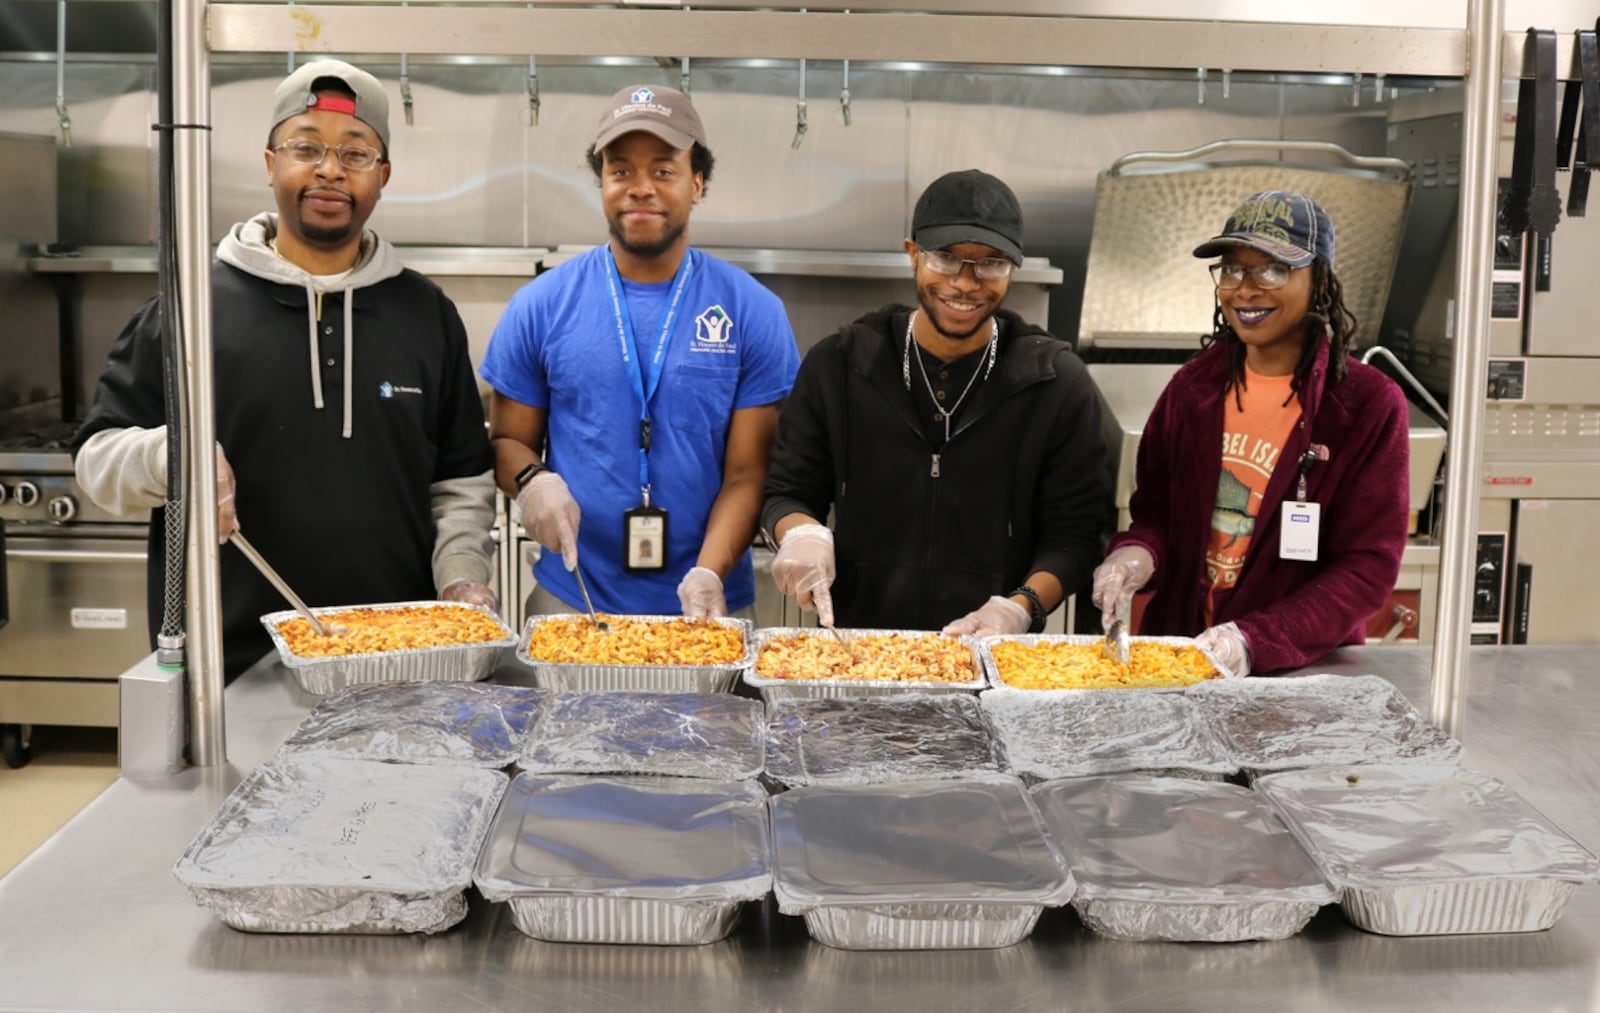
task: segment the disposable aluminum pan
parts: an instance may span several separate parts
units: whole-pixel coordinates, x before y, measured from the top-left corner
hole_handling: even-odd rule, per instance
[[[551,693],[534,722],[518,767],[536,773],[651,774],[733,780],[757,778],[763,770],[765,754],[765,722],[760,701],[716,693],[607,692],[607,693]]]
[[[504,773],[473,767],[423,766],[313,757],[270,761],[245,778],[178,859],[172,871],[197,903],[214,911],[228,925],[244,931],[298,933],[433,933],[445,930],[466,916],[465,888],[471,884],[473,864],[508,781]]]
[[[295,610],[268,613],[260,618],[278,652],[281,661],[304,691],[319,696],[350,685],[396,682],[470,682],[485,679],[499,663],[505,649],[516,644],[516,634],[500,620],[497,614],[484,606],[442,601],[413,601],[310,609],[319,619],[331,613],[358,609],[387,610],[434,607],[469,608],[492,617],[504,634],[493,641],[322,658],[306,658],[292,652],[278,628],[284,621],[301,617]]]
[[[1045,644],[1059,644],[1100,648],[1104,641],[1103,636],[1072,634],[1026,634],[982,638],[977,645],[988,687],[1035,693],[1042,692],[1065,691],[1076,687],[1037,690],[1014,686],[1003,680],[993,653],[994,646],[1001,643],[1013,643],[1029,647]],[[1170,636],[1130,637],[1130,646],[1138,644],[1157,644],[1175,648],[1182,647],[1193,647],[1201,653],[1217,671],[1216,680],[1231,680],[1237,677],[1211,653],[1197,644],[1193,638]],[[1179,685],[1145,687],[1084,687],[1083,691],[1098,692],[1111,688],[1121,692],[1137,691],[1174,693],[1183,691],[1186,687]]]
[[[510,766],[521,753],[531,721],[547,694],[528,688],[476,683],[420,683],[350,686],[323,697],[284,743],[279,754],[298,757],[311,755],[420,764],[448,764],[501,768]]]
[[[1408,766],[1385,767],[1327,767],[1264,775],[1255,786],[1277,810],[1331,882],[1344,891],[1341,906],[1347,918],[1360,928],[1388,936],[1542,931],[1556,923],[1576,885],[1600,878],[1600,861],[1503,783],[1477,772]]]
[[[1072,906],[1094,931],[1117,939],[1219,942],[1284,939],[1300,931],[1318,909],[1338,896],[1269,805],[1247,789],[1227,784],[1168,778],[1125,776],[1055,780],[1031,790],[1050,834],[1063,853],[1078,885]]]
[[[1006,771],[1006,763],[982,710],[972,696],[946,693],[851,699],[793,699],[776,701],[767,709],[767,774],[775,780],[790,787],[821,784],[873,784],[961,777]]]
[[[754,665],[759,659],[761,649],[773,640],[790,637],[833,637],[834,633],[818,628],[794,628],[772,627],[753,631],[752,665],[744,674],[745,684],[757,689],[768,704],[781,699],[885,696],[912,693],[975,692],[987,686],[975,639],[967,637],[958,638],[972,650],[973,678],[958,683],[918,679],[914,673],[899,681],[811,680],[768,678],[757,675]],[[871,636],[924,637],[939,635],[928,631],[873,629],[839,629],[838,634],[845,642]]]
[[[781,913],[803,916],[814,938],[827,945],[847,949],[912,949],[991,948],[1011,945],[1028,936],[1044,906],[1065,904],[1072,895],[1073,879],[1046,833],[1021,781],[1002,774],[955,781],[904,782],[889,785],[797,788],[770,798],[775,892]]]
[[[1393,684],[1377,676],[1316,675],[1303,677],[1244,680],[1208,683],[1194,687],[1190,694],[1233,761],[1250,775],[1300,768],[1354,764],[1414,764],[1451,768],[1459,761],[1462,745],[1423,717]]]
[[[651,692],[691,692],[716,693],[730,691],[743,670],[753,662],[754,654],[750,644],[749,621],[728,617],[709,618],[702,621],[739,629],[746,645],[745,654],[735,662],[703,666],[555,663],[532,658],[529,653],[530,637],[540,624],[556,620],[589,619],[586,615],[555,614],[529,617],[517,646],[516,659],[534,670],[536,685],[553,690],[598,692],[628,690]],[[682,616],[654,615],[630,615],[622,617],[635,622],[659,622],[682,621]]]
[[[1106,692],[1094,690],[1029,690],[1002,688],[982,694],[979,698],[1013,771],[1027,779],[1044,780],[1135,772],[1160,773],[1215,780],[1237,771],[1189,696],[1174,693]]]
[[[524,772],[514,779],[478,860],[473,880],[487,900],[508,902],[517,927],[526,934],[551,941],[683,945],[705,944],[727,936],[736,922],[741,903],[762,898],[771,887],[764,789],[756,783],[644,776],[624,777],[543,776]]]

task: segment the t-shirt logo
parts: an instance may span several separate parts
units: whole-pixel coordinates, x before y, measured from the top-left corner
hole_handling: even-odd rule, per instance
[[[380,399],[391,399],[399,395],[420,395],[424,392],[421,387],[395,384],[386,380],[380,382],[378,389]]]
[[[733,320],[720,305],[712,305],[695,318],[696,329],[695,338],[696,345],[700,350],[731,351],[734,332]],[[708,348],[702,346],[713,346]]]

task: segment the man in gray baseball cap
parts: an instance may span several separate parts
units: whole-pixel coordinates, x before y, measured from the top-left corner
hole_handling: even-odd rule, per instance
[[[311,110],[325,110],[347,114],[368,125],[375,133],[386,157],[390,143],[388,120],[388,97],[381,84],[373,75],[342,60],[322,59],[309,62],[288,75],[275,90],[272,131],[289,119]]]

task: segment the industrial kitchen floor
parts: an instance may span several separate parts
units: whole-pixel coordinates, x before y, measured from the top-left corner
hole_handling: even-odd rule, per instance
[[[16,770],[0,764],[0,877],[6,874],[118,778],[116,729],[42,726],[32,729],[30,762]]]

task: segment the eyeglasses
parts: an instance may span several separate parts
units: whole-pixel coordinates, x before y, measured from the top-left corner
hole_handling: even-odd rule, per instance
[[[924,257],[927,265],[935,273],[947,276],[955,276],[960,274],[966,264],[973,265],[975,277],[981,280],[1003,280],[1009,278],[1015,267],[1012,261],[1003,257],[992,257],[977,259],[960,258],[942,250],[919,250],[919,254]]]
[[[373,169],[382,159],[381,153],[376,149],[360,145],[329,145],[321,141],[301,138],[284,142],[273,148],[274,152],[286,154],[294,162],[307,165],[320,165],[330,150],[334,152],[339,164],[352,171],[364,171]]]
[[[1222,263],[1210,265],[1209,269],[1218,290],[1232,290],[1241,287],[1246,276],[1253,278],[1257,287],[1263,290],[1279,289],[1286,284],[1294,268],[1280,262],[1275,261],[1251,267],[1243,265]]]

